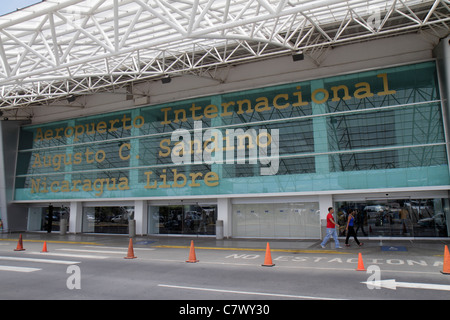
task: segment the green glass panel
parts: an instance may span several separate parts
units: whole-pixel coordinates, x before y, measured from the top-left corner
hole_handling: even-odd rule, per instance
[[[57,122],[21,127],[16,175],[15,200],[39,200],[130,197],[162,197],[227,194],[301,192],[378,188],[447,185],[449,181],[446,144],[434,61],[325,78],[183,100],[157,105]]]

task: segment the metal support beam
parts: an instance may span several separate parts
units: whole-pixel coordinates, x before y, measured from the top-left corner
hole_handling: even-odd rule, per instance
[[[331,46],[429,29],[437,35],[446,37],[450,29],[450,7],[444,0],[411,0],[365,1],[320,0],[312,2],[264,0],[228,0],[219,2],[211,0],[191,0],[187,1],[167,0],[113,0],[72,0],[61,2],[43,2],[16,12],[0,17],[0,108],[20,108],[39,103],[44,103],[73,94],[88,94],[121,86],[146,79],[158,79],[168,74],[203,74],[208,70],[234,63],[240,63],[299,51],[317,53]]]

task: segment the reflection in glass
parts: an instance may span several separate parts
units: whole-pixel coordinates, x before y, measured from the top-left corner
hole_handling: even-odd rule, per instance
[[[447,237],[449,233],[448,221],[450,217],[449,203],[449,199],[441,198],[434,199],[419,199],[377,200],[350,202],[336,202],[336,213],[340,228],[340,236],[345,235],[345,225],[348,214],[353,209],[357,210],[357,215],[355,219],[355,230],[358,236],[364,236],[375,237],[379,236],[394,237]]]
[[[97,233],[120,234],[128,234],[128,221],[134,219],[134,207],[130,206],[118,206],[116,207],[84,207],[83,211],[82,232],[87,233]]]
[[[149,226],[149,234],[188,234],[211,235],[215,235],[216,233],[215,226],[217,218],[217,205],[196,205],[180,205],[158,206],[149,206],[149,216],[148,220]]]

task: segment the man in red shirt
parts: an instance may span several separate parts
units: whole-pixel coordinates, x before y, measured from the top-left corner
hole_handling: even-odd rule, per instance
[[[338,236],[337,238],[336,226],[339,226],[338,225],[335,221],[333,216],[334,210],[331,206],[330,208],[328,208],[327,222],[327,226],[326,235],[321,244],[321,247],[324,248],[326,244],[331,237],[333,237],[335,244],[336,249],[341,248],[342,248],[339,243]]]

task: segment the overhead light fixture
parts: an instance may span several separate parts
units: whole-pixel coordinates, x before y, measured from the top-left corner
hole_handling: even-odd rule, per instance
[[[292,56],[292,58],[294,62],[304,60],[304,56],[302,52],[296,52],[298,53],[294,53]]]
[[[161,79],[161,82],[164,84],[170,83],[171,81],[171,77],[169,75],[165,76],[165,77]]]
[[[75,101],[76,100],[76,96],[75,95],[71,95],[67,97],[67,101],[70,103]]]

